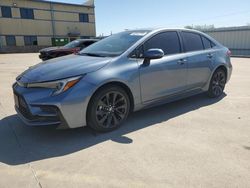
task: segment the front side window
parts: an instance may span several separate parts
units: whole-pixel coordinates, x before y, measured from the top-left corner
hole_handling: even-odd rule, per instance
[[[150,49],[155,48],[161,49],[163,50],[165,55],[169,55],[176,54],[181,52],[181,48],[179,38],[177,32],[171,31],[167,32],[166,32],[158,34],[150,39],[146,42],[145,42],[144,46],[144,50],[146,51]]]
[[[2,17],[8,18],[12,18],[12,16],[11,7],[3,6],[1,7]]]
[[[139,40],[150,32],[150,30],[139,30],[135,31],[127,31],[112,35],[102,40],[91,45],[80,52],[79,54],[102,56],[106,57],[107,56],[113,57],[121,55],[123,53]]]
[[[34,19],[34,14],[33,9],[25,8],[20,8],[20,12],[21,18],[26,19]]]
[[[94,41],[86,41],[79,44],[80,49],[81,48],[84,48],[94,43]]]
[[[190,52],[195,51],[203,50],[203,45],[201,37],[199,34],[188,32],[182,32],[183,40],[184,40],[184,44],[186,52]]]
[[[25,46],[34,46],[38,45],[37,38],[36,36],[24,36],[24,40]]]
[[[88,14],[80,13],[79,16],[79,21],[82,22],[89,22],[89,18]]]
[[[16,46],[16,41],[15,36],[6,36],[6,45],[9,46]]]

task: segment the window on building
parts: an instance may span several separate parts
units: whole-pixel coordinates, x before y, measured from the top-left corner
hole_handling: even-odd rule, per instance
[[[188,32],[182,32],[182,34],[184,41],[185,48],[186,52],[196,51],[203,50],[203,45],[201,37],[199,34]]]
[[[37,38],[36,36],[24,36],[24,40],[25,46],[37,46],[38,45]]]
[[[11,7],[3,6],[1,6],[2,17],[9,18],[13,17],[12,16]]]
[[[179,38],[177,32],[172,32],[172,31],[170,32],[166,32],[158,34],[147,41],[144,45],[144,47],[145,51],[146,51],[153,48],[158,48],[163,50],[165,55],[167,55],[176,54],[181,52],[181,50]]]
[[[9,46],[16,46],[16,41],[15,36],[6,36],[6,45]]]
[[[89,22],[89,18],[88,14],[80,13],[79,16],[79,21],[82,22]]]
[[[34,14],[33,9],[25,8],[20,8],[20,12],[21,18],[26,19],[34,19]]]

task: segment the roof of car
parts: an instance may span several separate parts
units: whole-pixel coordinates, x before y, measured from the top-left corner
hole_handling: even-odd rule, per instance
[[[196,30],[192,29],[180,28],[148,28],[144,29],[138,29],[128,30],[126,31],[133,32],[138,32],[147,31],[149,35],[150,33],[152,34],[160,32],[169,31],[183,31],[195,33],[199,34],[203,36],[205,36],[217,45],[221,45],[220,43],[213,38],[207,34],[201,31]]]
[[[100,40],[101,39],[76,39],[77,41],[84,42],[91,41],[96,42]]]
[[[169,30],[173,30],[186,31],[199,32],[201,31],[191,29],[181,28],[166,28],[168,27],[164,28],[165,27],[161,28],[144,28],[136,29],[126,30],[131,32],[146,31],[150,32],[152,31],[156,31]]]

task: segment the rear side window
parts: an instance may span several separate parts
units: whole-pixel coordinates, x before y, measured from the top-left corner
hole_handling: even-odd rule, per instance
[[[203,50],[203,45],[201,37],[199,34],[197,34],[189,32],[182,32],[183,40],[184,40],[184,44],[186,52],[190,52],[195,51]]]
[[[181,51],[180,43],[179,38],[177,32],[171,31],[170,32],[166,32],[158,34],[147,41],[144,45],[144,50],[146,51],[153,48],[158,48],[163,50],[165,55],[168,55],[180,53]]]

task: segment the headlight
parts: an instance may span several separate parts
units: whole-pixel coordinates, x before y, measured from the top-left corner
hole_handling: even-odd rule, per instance
[[[62,93],[66,91],[78,83],[82,77],[83,76],[76,76],[78,77],[74,77],[60,80],[48,82],[37,83],[33,83],[27,84],[27,88],[49,88],[54,89],[53,95],[57,95]]]

